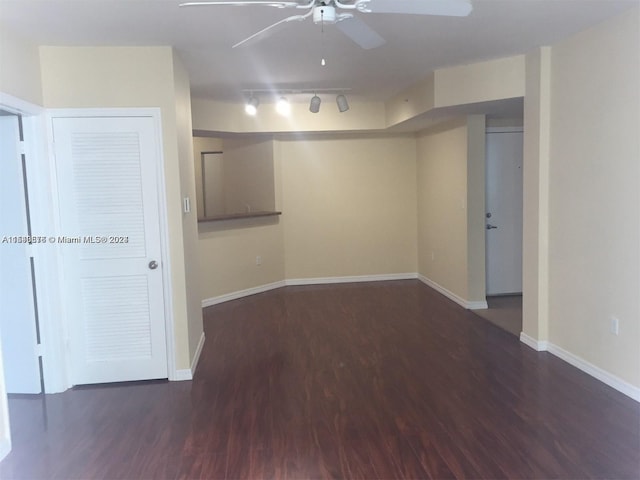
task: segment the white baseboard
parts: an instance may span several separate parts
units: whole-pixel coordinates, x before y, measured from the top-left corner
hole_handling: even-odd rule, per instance
[[[215,305],[229,301],[272,290],[286,286],[291,286],[344,283],[364,282],[398,280],[416,279],[418,274],[412,273],[404,273],[402,274],[387,274],[359,276],[331,277],[291,279],[272,283],[226,294],[206,299],[202,301],[202,308]]]
[[[488,304],[486,300],[482,301],[466,301],[466,308],[470,310],[472,310],[489,309]]]
[[[185,381],[192,380],[192,374],[191,369],[179,369],[175,371],[175,375],[174,376],[173,381]]]
[[[191,363],[191,367],[188,369],[179,369],[175,371],[175,375],[172,381],[185,381],[192,380],[196,370],[205,341],[205,335],[202,331],[200,339]]]
[[[0,442],[0,461],[1,461],[10,453],[11,449],[11,440],[8,438],[3,438]]]
[[[416,273],[402,273],[398,274],[388,274],[334,277],[322,277],[289,279],[226,294],[202,300],[202,307],[204,308],[233,300],[268,291],[286,286],[350,283],[418,279],[424,283],[463,307],[463,308],[472,310],[489,308],[486,301],[467,301],[424,276]]]
[[[472,310],[481,309],[487,309],[488,307],[486,300],[484,301],[468,301],[428,278],[421,274],[416,277],[425,284],[448,298],[461,306],[466,309]]]
[[[205,342],[205,333],[203,332],[202,331],[197,348],[191,363],[191,369],[192,376],[195,374],[197,367]]]
[[[547,350],[554,355],[611,387],[639,402],[640,402],[640,388],[637,387],[608,372],[573,354],[549,342]]]
[[[548,350],[548,341],[539,341],[521,331],[520,336],[520,341],[528,346],[533,349],[539,352]]]
[[[580,357],[548,341],[539,341],[521,331],[520,338],[521,342],[539,352],[546,351],[550,353],[609,386],[635,400],[640,403],[640,388],[633,385],[610,373],[596,366]]]
[[[202,300],[202,308],[215,305],[229,301],[264,292],[283,287],[286,285],[285,281],[280,281],[268,284],[234,292]]]
[[[402,273],[400,274],[386,274],[372,275],[354,276],[332,277],[317,277],[311,278],[289,279],[284,282],[288,286],[310,285],[325,284],[351,283],[364,282],[387,281],[400,280],[417,279],[417,273]]]

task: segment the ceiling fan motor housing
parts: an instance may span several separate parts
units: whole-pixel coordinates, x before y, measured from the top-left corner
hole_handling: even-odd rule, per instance
[[[336,12],[335,7],[331,6],[322,5],[320,6],[315,6],[313,12],[313,20],[315,24],[325,23],[328,24],[333,24],[337,22],[336,16]]]

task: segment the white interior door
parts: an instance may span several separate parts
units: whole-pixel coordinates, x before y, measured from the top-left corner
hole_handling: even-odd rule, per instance
[[[87,117],[81,118],[53,118],[53,126],[61,226],[63,238],[57,238],[62,253],[71,356],[71,380],[73,384],[103,383],[160,378],[167,378],[166,343],[158,197],[159,140],[152,117]]]
[[[29,234],[23,165],[20,147],[20,139],[18,117],[14,115],[0,116],[0,334],[4,356],[6,388],[8,393],[36,394],[41,392],[40,371],[37,350],[37,339],[35,309],[31,262],[28,240]]]
[[[522,170],[523,148],[523,131],[487,132],[486,141],[486,264],[486,283],[487,295],[522,293],[522,279],[523,181]]]

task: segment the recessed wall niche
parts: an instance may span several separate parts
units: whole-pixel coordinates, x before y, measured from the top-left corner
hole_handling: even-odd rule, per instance
[[[198,220],[201,222],[273,215],[279,214],[275,209],[275,199],[273,143],[271,139],[245,137],[237,138],[224,138],[194,137],[195,166],[196,178]]]

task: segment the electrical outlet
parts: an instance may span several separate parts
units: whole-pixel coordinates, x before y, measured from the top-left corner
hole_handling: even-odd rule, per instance
[[[610,322],[610,332],[615,335],[619,335],[619,320],[615,317],[611,317]]]
[[[262,257],[258,255],[257,257],[256,255],[256,265],[260,266],[261,264],[262,266]]]

